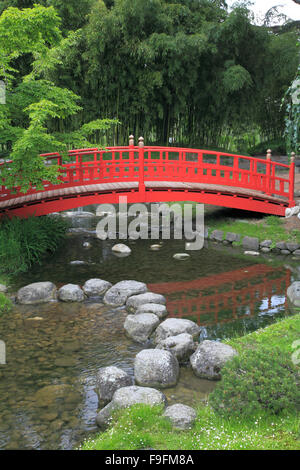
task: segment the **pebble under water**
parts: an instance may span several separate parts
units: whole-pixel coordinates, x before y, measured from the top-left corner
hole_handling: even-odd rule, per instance
[[[101,367],[112,365],[120,367],[133,375],[133,359],[138,352],[152,344],[140,345],[126,338],[123,328],[126,312],[123,308],[115,309],[104,305],[99,298],[81,303],[68,304],[56,302],[35,306],[15,305],[11,313],[0,316],[0,339],[6,344],[6,365],[0,365],[0,449],[71,449],[77,446],[91,433],[96,432],[95,418],[98,407],[98,399],[95,390],[96,371]],[[187,318],[197,322],[201,327],[200,339],[221,339],[246,333],[269,324],[275,319],[287,313],[286,290],[289,284],[297,278],[298,262],[281,258],[272,258],[266,255],[256,258],[246,257],[237,249],[211,243],[199,251],[189,251],[190,257],[183,261],[173,259],[173,254],[184,251],[184,241],[172,240],[163,240],[159,250],[153,252],[149,247],[158,241],[140,240],[126,242],[132,249],[131,256],[119,258],[110,251],[115,241],[100,241],[94,234],[97,219],[78,216],[72,219],[74,230],[69,233],[67,239],[58,251],[28,273],[17,276],[12,291],[36,281],[52,281],[59,287],[69,282],[81,285],[88,279],[98,277],[114,283],[129,278],[147,283],[150,290],[166,296],[169,316]],[[194,405],[205,398],[214,387],[215,383],[195,377],[189,367],[181,367],[180,380],[176,387],[164,390],[169,402]],[[87,249],[82,246],[87,241],[91,244]],[[85,261],[80,264],[69,264],[73,261]]]

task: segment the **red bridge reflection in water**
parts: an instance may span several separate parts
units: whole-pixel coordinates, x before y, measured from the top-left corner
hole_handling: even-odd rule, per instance
[[[291,282],[291,274],[289,270],[259,264],[232,271],[213,275],[190,281],[149,284],[150,290],[165,295],[167,300],[167,306],[170,317],[189,318],[197,321],[198,325],[207,326],[232,322],[236,320],[266,313],[275,308],[287,307],[286,291]]]

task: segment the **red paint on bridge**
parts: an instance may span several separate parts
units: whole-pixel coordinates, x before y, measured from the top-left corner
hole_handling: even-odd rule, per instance
[[[191,201],[284,216],[286,208],[294,206],[294,184],[295,162],[288,165],[272,161],[269,154],[263,159],[214,151],[186,148],[164,147],[145,147],[141,137],[138,146],[111,147],[104,149],[79,149],[69,151],[70,161],[63,163],[62,156],[57,153],[41,155],[46,164],[58,164],[58,182],[54,184],[44,181],[44,190],[37,190],[34,186],[25,194],[20,192],[19,188],[7,189],[3,180],[0,193],[0,217],[4,215],[23,217],[34,215],[38,216],[92,204],[109,203],[118,203],[120,195],[128,197],[128,203],[142,202]],[[288,172],[288,177],[281,174]]]

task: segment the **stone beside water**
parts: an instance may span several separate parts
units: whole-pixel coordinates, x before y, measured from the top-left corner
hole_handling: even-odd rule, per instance
[[[196,323],[191,321],[192,320],[184,319],[170,318],[165,320],[160,324],[156,330],[154,337],[154,342],[157,344],[169,337],[174,336],[181,335],[179,334],[185,333],[189,334],[195,339],[199,335],[200,331],[200,327]]]
[[[206,340],[200,343],[195,352],[190,358],[191,365],[194,372],[196,376],[207,379],[212,380],[221,380],[221,370],[225,363],[232,358],[237,355],[237,351],[230,346],[217,341]]]
[[[101,279],[95,278],[93,279],[87,280],[83,286],[83,290],[86,295],[90,297],[96,296],[100,296],[104,295],[107,290],[112,287],[112,284],[109,282]]]
[[[84,300],[85,296],[83,291],[80,287],[79,285],[73,284],[66,284],[60,288],[58,292],[58,299],[64,302],[80,302]]]
[[[139,352],[136,357],[134,363],[134,372],[135,380],[138,385],[145,386],[164,388],[175,386],[178,380],[179,374],[179,365],[177,359],[171,352],[158,349],[146,349]]]
[[[114,306],[122,306],[127,302],[128,297],[140,294],[147,292],[147,287],[145,283],[140,282],[132,280],[126,280],[118,283],[112,286],[106,293],[104,297],[104,302],[109,305]]]
[[[109,367],[100,368],[97,374],[96,380],[97,388],[96,388],[98,395],[100,404],[105,404],[109,403],[112,399],[114,394],[119,388],[133,385],[133,378],[123,370],[117,367],[113,366],[107,366]]]
[[[143,343],[147,341],[159,323],[159,319],[156,314],[150,313],[141,313],[134,315],[128,315],[126,319],[124,324],[124,328],[128,337],[139,343]]]
[[[130,311],[135,311],[141,306],[145,304],[157,304],[164,305],[166,304],[166,300],[164,296],[160,294],[150,292],[146,292],[146,293],[135,295],[129,297],[126,303],[126,308]]]
[[[38,283],[33,283],[21,288],[17,293],[17,302],[21,304],[36,304],[49,302],[57,299],[57,289],[55,285],[51,282],[36,282]]]

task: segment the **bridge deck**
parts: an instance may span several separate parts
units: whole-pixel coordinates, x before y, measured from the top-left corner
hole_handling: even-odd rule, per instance
[[[88,193],[96,193],[138,190],[139,182],[119,182],[117,183],[107,183],[84,185],[80,185],[66,188],[60,187],[56,189],[47,191],[42,191],[7,200],[0,202],[0,209],[10,208],[28,203],[39,203],[43,200],[56,197],[60,198],[65,196]],[[261,198],[268,201],[285,205],[288,205],[288,199],[283,197],[267,195],[263,192],[242,188],[232,187],[220,185],[203,183],[193,183],[165,181],[145,181],[146,190],[156,189],[166,190],[170,189],[179,191],[186,190],[189,192],[197,191],[226,193],[238,196],[245,196],[257,198]]]

